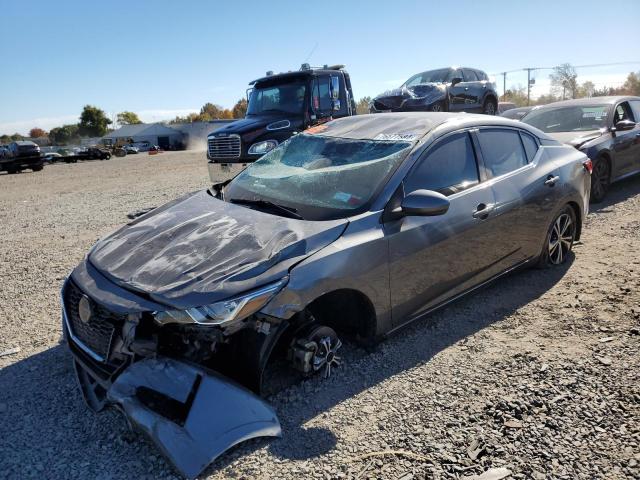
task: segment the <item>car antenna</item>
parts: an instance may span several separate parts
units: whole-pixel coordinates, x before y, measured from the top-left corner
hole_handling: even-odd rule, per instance
[[[318,42],[317,41],[305,59],[303,63],[303,64],[308,62],[318,46]]]

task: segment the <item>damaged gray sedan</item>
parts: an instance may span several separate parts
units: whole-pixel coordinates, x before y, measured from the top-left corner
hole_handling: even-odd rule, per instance
[[[261,158],[229,182],[187,195],[143,215],[97,243],[67,279],[62,290],[63,326],[83,394],[89,406],[97,411],[109,405],[119,408],[134,427],[148,435],[182,474],[193,478],[227,448],[252,437],[281,435],[275,411],[259,397],[274,390],[275,379],[297,380],[313,374],[328,376],[340,363],[340,347],[345,340],[370,344],[431,311],[522,265],[554,266],[564,263],[581,231],[582,220],[587,212],[590,184],[590,163],[584,154],[523,123],[481,115],[430,113],[394,113],[386,115],[364,115],[336,120],[298,134]]]

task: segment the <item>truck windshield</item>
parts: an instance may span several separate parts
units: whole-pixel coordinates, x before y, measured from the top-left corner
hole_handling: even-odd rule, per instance
[[[306,90],[306,83],[302,81],[297,82],[280,84],[254,88],[251,92],[248,105],[247,115],[258,115],[262,113],[277,112],[282,113],[299,114],[303,113]]]
[[[562,132],[585,131],[596,130],[607,126],[607,120],[609,109],[609,105],[588,105],[584,106],[573,106],[533,110],[521,119],[523,122],[533,126],[547,133]]]
[[[381,141],[348,139],[299,133],[249,166],[229,183],[225,190],[225,200],[232,202],[263,201],[293,210],[305,220],[324,220],[340,218],[361,213],[367,209],[375,196],[411,149],[413,143],[405,141]]]

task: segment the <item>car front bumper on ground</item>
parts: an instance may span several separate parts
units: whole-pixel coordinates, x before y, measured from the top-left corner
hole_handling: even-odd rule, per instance
[[[68,278],[61,293],[63,333],[74,359],[74,365],[80,389],[88,406],[96,411],[112,406],[123,412],[129,424],[149,437],[181,474],[193,479],[210,463],[232,446],[251,438],[281,436],[281,428],[274,410],[259,397],[224,376],[192,363],[158,355],[114,361],[110,354],[117,336],[116,327],[112,322],[117,322],[119,316],[101,310],[85,322],[71,309],[77,306],[73,296],[84,295]]]

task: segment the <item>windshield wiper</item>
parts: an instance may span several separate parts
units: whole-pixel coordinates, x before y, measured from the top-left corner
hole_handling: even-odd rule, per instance
[[[255,200],[247,199],[229,199],[230,203],[256,207],[277,210],[283,213],[287,216],[291,218],[300,219],[304,218],[299,214],[295,208],[289,207],[284,206],[267,200],[259,199]]]

